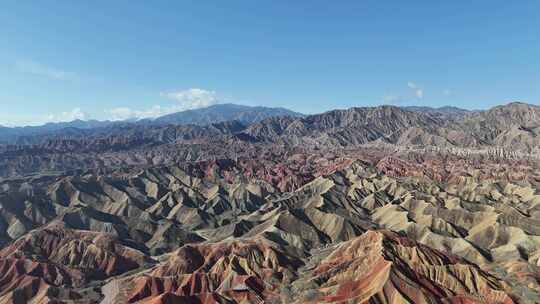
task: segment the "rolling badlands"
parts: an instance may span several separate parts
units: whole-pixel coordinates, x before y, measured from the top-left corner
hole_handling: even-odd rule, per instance
[[[200,112],[169,116],[161,120],[130,123],[98,123],[91,127],[66,127],[43,130],[0,130],[0,303],[440,303],[540,303],[540,107],[521,103],[513,103],[483,111],[469,111],[453,108],[392,107],[354,108],[307,116],[289,111],[221,105],[217,116],[211,107]]]

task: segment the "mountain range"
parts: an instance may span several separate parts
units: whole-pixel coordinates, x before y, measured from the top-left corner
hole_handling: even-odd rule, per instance
[[[68,136],[80,130],[82,134],[86,134],[85,130],[121,127],[127,125],[139,125],[152,126],[172,124],[185,124],[204,125],[228,121],[238,121],[244,124],[250,124],[274,116],[283,116],[300,117],[302,114],[282,108],[273,108],[257,106],[256,107],[232,104],[218,104],[199,109],[182,111],[162,116],[152,119],[147,118],[143,119],[130,119],[117,121],[81,120],[80,119],[67,122],[48,123],[40,126],[34,126],[14,127],[10,128],[0,126],[0,143],[13,143],[28,142],[32,137],[51,136]]]
[[[159,117],[154,120],[154,123],[161,124],[190,124],[203,125],[228,121],[238,121],[243,124],[249,124],[260,121],[269,117],[282,116],[300,117],[304,115],[302,114],[282,108],[274,108],[258,106],[248,106],[233,104],[219,104],[208,107],[199,109],[183,111]]]
[[[392,106],[364,107],[336,110],[314,115],[302,115],[295,113],[291,116],[280,116],[284,110],[263,108],[246,108],[242,106],[223,105],[197,111],[191,120],[201,124],[115,123],[103,127],[83,128],[70,127],[32,135],[11,137],[7,144],[0,145],[0,176],[24,175],[42,171],[61,171],[79,169],[96,169],[129,165],[159,165],[179,160],[194,161],[211,158],[225,158],[240,154],[252,155],[257,148],[276,146],[311,150],[353,148],[364,146],[425,149],[443,149],[459,153],[479,152],[506,158],[527,157],[538,157],[540,153],[540,107],[516,102],[483,111],[468,111],[451,108],[436,109],[416,108],[403,108]],[[243,118],[243,122],[236,120],[204,124],[208,120],[220,120],[216,113],[221,113],[223,108],[238,109],[234,117]],[[176,117],[183,117],[192,112],[180,112]],[[91,121],[82,126],[96,126]]]
[[[422,303],[483,304],[540,303],[540,106],[515,102],[485,110],[471,111],[450,107],[437,108],[384,106],[341,109],[307,116],[282,109],[225,105],[179,113],[149,121],[125,122],[78,122],[42,127],[41,131],[5,136],[10,129],[0,129],[4,142],[0,148],[0,303]]]

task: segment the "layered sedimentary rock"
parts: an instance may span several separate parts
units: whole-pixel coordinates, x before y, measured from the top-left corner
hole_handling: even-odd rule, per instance
[[[536,106],[513,104],[488,111],[464,113],[402,110],[394,107],[348,109],[304,117],[270,118],[245,127],[235,121],[207,126],[167,126],[129,127],[109,133],[90,134],[86,139],[71,137],[49,139],[36,146],[2,147],[0,191],[0,303],[450,303],[540,303],[540,162],[535,156],[538,116]]]
[[[398,148],[445,149],[454,153],[475,153],[482,150],[482,155],[504,159],[531,157],[540,158],[540,107],[516,102],[483,111],[465,111],[413,108],[402,108],[391,106],[337,110],[303,117],[298,115],[281,116],[271,115],[262,120],[256,119],[241,122],[233,121],[213,123],[221,120],[209,120],[207,125],[124,124],[99,128],[79,129],[70,128],[40,135],[35,139],[21,139],[19,144],[0,144],[0,178],[37,173],[73,170],[105,170],[109,168],[122,169],[131,166],[150,166],[171,164],[183,161],[197,161],[219,158],[256,157],[264,152],[295,148],[310,151],[331,151],[369,146],[393,145]]]
[[[362,303],[430,303],[435,299],[443,303],[515,303],[504,291],[501,284],[497,279],[459,257],[445,254],[388,231],[370,231],[358,237],[326,249],[312,257],[311,266],[304,278],[294,283],[304,297],[297,303],[341,303],[345,302]]]
[[[498,164],[485,160],[451,162],[429,157],[414,160],[413,156],[375,157],[369,151],[365,154],[325,160],[310,177],[287,176],[298,181],[288,187],[234,161],[203,162],[190,166],[169,166],[99,175],[43,177],[30,183],[25,179],[7,180],[2,185],[2,217],[6,227],[0,258],[42,263],[54,271],[27,271],[46,282],[26,296],[36,301],[47,291],[62,286],[70,293],[46,292],[51,301],[81,297],[87,301],[107,303],[189,301],[208,303],[237,302],[356,302],[375,301],[391,303],[420,303],[442,298],[449,303],[507,303],[539,300],[538,267],[540,232],[535,218],[538,213],[537,168],[533,162]],[[49,277],[51,273],[62,273],[67,283]],[[11,300],[14,287],[4,287],[2,292]],[[296,155],[295,162],[312,158],[308,155]],[[303,174],[288,166],[289,174]]]

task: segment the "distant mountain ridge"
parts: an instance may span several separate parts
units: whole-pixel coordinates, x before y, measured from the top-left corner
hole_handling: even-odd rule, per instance
[[[406,106],[402,108],[410,111],[426,113],[445,119],[451,118],[452,119],[456,118],[460,118],[468,114],[473,113],[479,111],[472,110],[468,110],[452,106],[445,106],[436,108],[432,107],[422,106]]]
[[[256,110],[241,115],[242,107],[228,113],[189,115],[189,124],[180,114],[168,123],[143,121],[83,129],[69,126],[55,132],[28,138],[29,144],[0,145],[0,270],[0,303],[9,303],[329,303],[408,303],[501,304],[540,303],[540,107],[521,103],[512,103],[483,111],[463,112],[454,108],[357,107],[298,117],[258,115]]]
[[[249,106],[233,104],[228,104],[218,104],[203,108],[183,111],[170,114],[151,119],[113,121],[107,120],[103,121],[95,120],[76,120],[68,122],[49,123],[38,126],[10,127],[0,126],[0,143],[13,143],[26,144],[36,142],[35,138],[42,136],[70,136],[75,134],[86,135],[85,130],[104,128],[112,129],[128,125],[165,125],[169,124],[178,125],[185,125],[189,124],[198,125],[207,125],[229,121],[237,121],[246,125],[271,117],[278,116],[300,117],[304,115],[284,108],[276,108],[257,106]]]
[[[4,141],[8,141],[14,137],[25,136],[30,136],[47,135],[59,131],[69,129],[74,129],[85,130],[109,126],[116,122],[110,121],[86,120],[77,119],[72,121],[66,122],[55,122],[47,123],[43,125],[35,126],[9,127],[0,126],[0,142]]]
[[[468,153],[478,151],[506,159],[518,159],[526,156],[540,158],[540,107],[523,103],[512,103],[483,111],[475,111],[447,116],[424,109],[414,111],[394,106],[362,107],[329,111],[324,113],[299,117],[289,116],[273,116],[257,121],[261,116],[246,116],[254,123],[243,123],[237,120],[218,122],[220,117],[215,117],[216,123],[208,124],[181,124],[146,122],[130,123],[115,123],[105,127],[89,129],[65,128],[45,135],[19,136],[16,142],[0,145],[0,176],[9,176],[47,170],[59,171],[86,168],[100,168],[123,165],[151,165],[234,156],[240,151],[251,155],[257,154],[258,149],[299,149],[309,151],[352,149],[364,146],[399,149],[436,149],[451,150],[455,153]]]
[[[409,109],[401,107],[391,106],[365,107],[331,111],[302,118],[275,117],[253,124],[244,131],[258,141],[293,145],[324,147],[350,147],[369,143],[373,145],[384,144],[391,144],[406,147],[424,147],[429,146],[449,148],[471,148],[475,149],[500,148],[508,151],[540,154],[540,107],[524,103],[514,102],[484,111],[470,111],[454,108],[415,108]]]
[[[154,123],[163,124],[188,124],[205,125],[213,123],[236,120],[244,124],[249,124],[260,121],[269,117],[282,116],[300,117],[304,115],[284,108],[274,108],[258,106],[249,106],[233,104],[217,104],[204,108],[179,112],[162,116],[153,120]]]

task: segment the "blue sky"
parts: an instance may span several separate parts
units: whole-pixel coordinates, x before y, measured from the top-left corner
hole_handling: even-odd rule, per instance
[[[0,125],[35,124],[76,118],[117,119],[135,116],[149,116],[221,102],[230,102],[251,105],[280,106],[307,113],[321,112],[329,109],[383,104],[440,106],[453,105],[468,108],[485,108],[516,100],[540,105],[540,1],[426,1],[176,1],[35,1],[3,0],[0,14]]]

